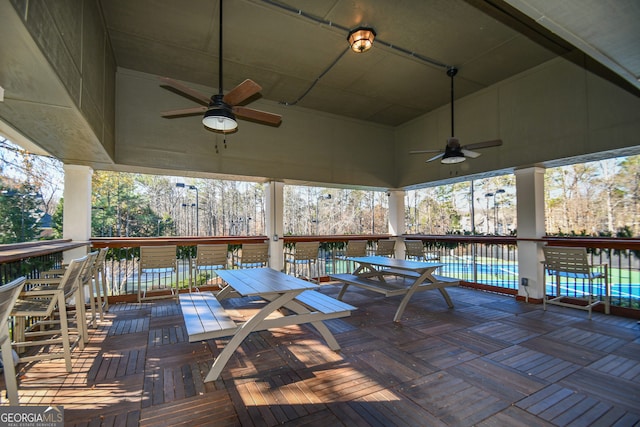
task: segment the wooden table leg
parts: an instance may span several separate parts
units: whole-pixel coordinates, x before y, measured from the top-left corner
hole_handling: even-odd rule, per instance
[[[400,322],[403,313],[409,301],[414,293],[421,282],[417,281],[408,289],[400,303],[395,315],[394,314],[393,322]]]
[[[204,381],[207,382],[217,380],[229,360],[231,356],[249,334],[260,327],[261,323],[272,313],[282,307],[297,296],[302,290],[294,292],[288,292],[280,295],[271,301],[266,305],[257,313],[242,325],[233,336],[216,359]]]
[[[379,275],[378,271],[372,266],[368,264],[361,263],[360,265],[352,274],[356,276],[360,275],[362,271],[366,269],[371,273],[376,273],[376,275]],[[336,299],[342,301],[342,299],[346,291],[350,284],[344,283]]]
[[[431,271],[425,271],[420,277],[416,279],[414,283],[410,286],[402,300],[397,310],[393,320],[395,322],[400,322],[403,313],[409,301],[420,285],[426,281],[433,283],[437,282],[437,279],[432,276]],[[443,288],[438,288],[449,308],[454,308],[453,303],[447,291]]]
[[[323,321],[316,321],[312,322],[307,322],[316,328],[326,342],[330,349],[336,351],[340,350],[340,346],[335,338]],[[297,314],[304,314],[311,313],[311,311],[301,304],[296,301],[289,301],[284,307],[292,311]]]

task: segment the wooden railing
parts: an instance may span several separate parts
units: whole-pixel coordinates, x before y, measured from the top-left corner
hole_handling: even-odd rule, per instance
[[[443,266],[438,273],[461,279],[466,285],[514,295],[518,288],[518,259],[517,246],[519,239],[512,236],[419,235],[403,235],[397,239],[421,240],[427,251],[439,254]],[[93,238],[90,243],[95,248],[109,247],[107,271],[111,295],[134,295],[137,291],[137,262],[140,245],[178,245],[179,272],[175,279],[181,287],[187,288],[189,277],[189,259],[195,255],[195,249],[198,244],[227,244],[230,255],[244,243],[256,243],[268,240],[267,236],[225,236],[227,237]],[[640,239],[613,238],[548,237],[531,240],[541,244],[586,247],[594,264],[609,263],[613,306],[640,309]],[[376,240],[392,237],[386,234],[376,235],[357,235],[289,236],[282,238],[285,253],[291,249],[296,242],[320,241],[319,260],[320,276],[347,271],[349,265],[339,257],[349,240],[368,240],[369,252],[373,254]],[[24,244],[19,247],[11,246],[0,247],[0,261],[3,283],[12,279],[19,272],[24,275],[25,266],[16,267],[15,261],[35,265],[29,258],[38,258],[43,244],[58,257],[48,262],[55,265],[60,263],[62,250],[80,245],[69,241],[53,241]],[[550,278],[547,282],[547,293],[552,295],[555,291]],[[577,281],[567,286],[574,286],[577,293],[583,285]],[[17,259],[9,256],[10,251],[21,251]],[[28,275],[37,276],[38,268],[33,268]]]
[[[48,240],[4,245],[0,245],[0,285],[8,283],[17,278],[23,276],[30,278],[35,278],[39,276],[39,272],[42,271],[60,267],[62,262],[64,251],[84,246],[88,246],[87,242],[74,242],[70,240]]]
[[[443,236],[405,235],[404,238],[421,240],[426,248],[439,249],[446,254],[442,260],[445,264],[442,274],[456,277],[467,282],[471,285],[494,291],[516,294],[518,287],[518,275],[517,242],[522,241],[529,241],[555,246],[586,247],[592,264],[609,264],[609,282],[611,286],[611,305],[640,311],[640,239],[634,238],[557,237],[547,237],[540,239],[519,239],[509,236],[471,236],[449,235]],[[588,285],[584,279],[567,280],[563,285],[569,294],[577,296],[585,292]],[[545,282],[547,295],[554,295],[556,291],[552,277],[547,275]]]

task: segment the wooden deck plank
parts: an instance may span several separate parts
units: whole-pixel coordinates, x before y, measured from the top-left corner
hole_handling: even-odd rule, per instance
[[[596,370],[582,369],[561,380],[562,384],[573,389],[598,398],[601,400],[614,403],[628,410],[640,413],[640,386],[637,382],[627,380],[623,378],[615,377]]]
[[[640,330],[635,320],[595,314],[590,323],[581,311],[556,306],[544,313],[541,306],[516,302],[507,297],[460,288],[451,288],[456,310],[444,308],[439,294],[423,292],[412,299],[407,318],[400,327],[390,321],[399,301],[356,289],[349,293],[349,302],[359,308],[349,317],[328,322],[342,349],[338,352],[330,351],[313,327],[302,325],[251,334],[228,365],[221,379],[207,384],[202,381],[227,340],[217,339],[189,344],[178,303],[165,300],[141,304],[114,304],[99,328],[93,329],[85,352],[73,351],[74,372],[67,374],[61,361],[40,362],[20,367],[21,376],[19,386],[22,404],[63,404],[67,426],[103,426],[208,425],[256,426],[261,425],[317,426],[342,425],[422,425],[534,426],[564,425],[623,426],[640,424]],[[235,320],[250,315],[258,304],[255,300],[225,301],[225,306]],[[319,291],[335,297],[340,288],[325,284]]]
[[[527,412],[512,406],[489,417],[477,424],[477,427],[502,427],[506,426],[513,427],[550,427],[554,425]]]
[[[422,360],[427,360],[429,364],[443,370],[450,368],[456,365],[473,359],[479,357],[478,355],[460,347],[444,341],[436,337],[430,337],[419,342],[415,342],[408,348],[402,348],[411,354],[415,357]]]

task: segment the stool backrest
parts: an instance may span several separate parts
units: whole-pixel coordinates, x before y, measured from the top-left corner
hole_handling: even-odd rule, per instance
[[[176,252],[177,248],[176,245],[168,245],[164,246],[141,246],[140,249],[139,271],[150,269],[172,268],[175,272],[177,268],[177,257]]]
[[[86,273],[87,267],[90,272],[92,266],[88,266],[89,256],[87,255],[72,260],[67,267],[61,279],[60,285],[63,289],[65,299],[69,299],[74,296],[80,285],[83,284],[83,273]]]
[[[544,246],[543,251],[545,259],[544,262],[547,269],[555,273],[562,272],[583,275],[590,275],[590,267],[586,250],[586,248],[568,247]]]
[[[0,286],[0,331],[1,341],[8,338],[8,321],[14,305],[19,295],[23,288],[25,281],[25,277],[20,277],[7,284]]]
[[[109,248],[101,248],[98,253],[98,256],[97,256],[93,265],[94,275],[95,276],[97,272],[102,271],[104,271],[104,269],[106,258],[107,253]]]
[[[294,260],[310,260],[318,258],[319,242],[297,242],[295,245]]]
[[[269,258],[269,247],[268,243],[246,243],[242,245],[240,257],[240,264],[262,264],[267,265]]]
[[[425,258],[424,246],[421,240],[404,240],[405,248],[405,258],[413,257],[421,259]]]
[[[222,266],[226,268],[228,260],[228,244],[201,244],[197,246],[196,257],[194,261],[195,266]]]
[[[378,240],[377,245],[376,251],[376,255],[381,256],[388,256],[393,257],[395,254],[395,240],[389,239],[384,239],[382,240]]]
[[[347,244],[345,251],[345,257],[362,257],[366,256],[367,240],[350,240]]]

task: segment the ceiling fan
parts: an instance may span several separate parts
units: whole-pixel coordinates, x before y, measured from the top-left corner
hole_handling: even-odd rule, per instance
[[[170,78],[166,77],[160,78],[161,86],[172,90],[183,96],[203,104],[203,106],[161,112],[161,116],[167,118],[175,118],[200,114],[204,113],[203,124],[208,128],[216,132],[227,133],[235,131],[237,127],[236,117],[267,125],[278,126],[281,122],[281,116],[276,114],[253,109],[239,105],[261,91],[261,86],[249,79],[245,80],[226,94],[223,93],[223,74],[222,70],[223,62],[222,48],[223,44],[222,21],[222,0],[220,0],[219,32],[219,93],[209,97]]]
[[[503,145],[500,139],[470,144],[461,146],[458,138],[454,137],[454,77],[457,73],[458,69],[450,66],[447,70],[447,74],[451,79],[451,137],[447,139],[447,143],[444,150],[422,150],[410,151],[410,154],[440,153],[425,162],[430,162],[441,158],[441,163],[446,164],[453,164],[462,162],[467,158],[477,158],[482,154],[471,150],[473,150]]]

